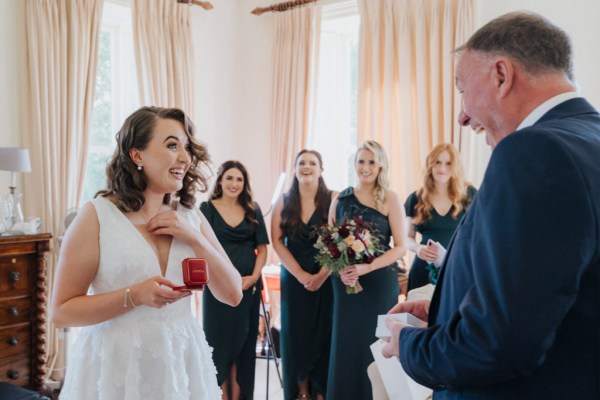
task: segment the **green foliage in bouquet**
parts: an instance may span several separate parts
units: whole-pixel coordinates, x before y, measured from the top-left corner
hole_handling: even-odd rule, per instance
[[[345,218],[338,226],[325,225],[317,229],[318,238],[314,246],[319,251],[315,257],[316,262],[323,267],[327,268],[333,275],[338,275],[345,268],[350,265],[366,263],[369,264],[375,259],[378,254],[378,249],[379,239],[369,228],[367,224],[363,222],[361,217],[358,216],[353,218]],[[357,282],[358,288],[354,287],[351,288],[347,287],[347,293],[357,293],[362,290]]]

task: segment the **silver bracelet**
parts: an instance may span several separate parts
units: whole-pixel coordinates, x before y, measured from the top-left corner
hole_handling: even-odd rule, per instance
[[[128,306],[128,299],[130,296],[130,288],[128,287],[127,289],[126,287],[124,299],[123,308],[127,308]]]
[[[127,291],[127,295],[129,299],[129,301],[133,308],[137,308],[138,307],[134,304],[131,293],[130,288],[128,288]]]

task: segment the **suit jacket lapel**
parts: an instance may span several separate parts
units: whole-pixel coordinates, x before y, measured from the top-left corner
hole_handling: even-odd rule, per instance
[[[466,217],[472,207],[477,200],[477,196],[475,196],[462,218],[453,234],[449,243],[446,255],[444,260],[441,266],[435,290],[431,300],[428,318],[428,326],[432,326],[439,310],[440,295],[442,288],[445,270],[457,233],[462,225],[463,225]]]

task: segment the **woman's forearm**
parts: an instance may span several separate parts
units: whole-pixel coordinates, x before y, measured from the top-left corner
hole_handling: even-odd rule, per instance
[[[406,248],[402,246],[396,246],[391,248],[384,253],[374,259],[372,263],[369,264],[372,270],[380,269],[381,268],[386,267],[396,262],[404,256],[406,252]]]
[[[266,263],[267,255],[267,248],[265,244],[257,246],[257,256],[255,261],[255,265],[252,274],[255,278],[257,282],[261,277],[261,272],[263,268]]]
[[[112,319],[125,313],[133,309],[138,305],[132,297],[131,291],[127,295],[127,287],[110,292],[96,295],[83,295],[72,298],[53,308],[51,316],[53,322],[58,328],[87,326],[97,324]]]
[[[240,274],[231,263],[228,257],[222,254],[208,242],[203,245],[198,244],[193,247],[195,252],[198,257],[204,258],[207,262],[209,270],[209,281],[208,285],[216,299],[226,304],[233,306],[237,306],[242,298],[242,283]]]
[[[277,254],[281,260],[283,264],[284,268],[294,276],[298,281],[303,282],[303,278],[307,273],[296,260],[287,247],[285,247],[281,241],[273,242],[273,246]]]

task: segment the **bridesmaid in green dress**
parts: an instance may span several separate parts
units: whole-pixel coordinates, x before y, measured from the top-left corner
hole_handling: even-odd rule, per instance
[[[246,168],[239,161],[227,161],[220,166],[216,182],[208,202],[203,202],[200,207],[228,256],[242,277],[243,298],[240,304],[234,308],[217,301],[209,289],[205,289],[203,296],[203,325],[208,343],[213,347],[213,359],[218,372],[217,380],[223,391],[223,399],[253,399],[255,375],[256,345],[257,340],[260,298],[260,293],[262,286],[261,271],[266,261],[268,238],[261,210],[253,200]]]
[[[328,190],[322,177],[322,159],[318,152],[310,150],[301,150],[297,156],[295,162],[295,175],[291,188],[276,205],[271,224],[273,246],[283,264],[280,277],[281,281],[281,346],[285,400],[300,399],[323,399],[326,392],[332,317],[332,289],[328,271],[318,265],[315,261],[316,250],[314,246],[317,237],[312,233],[316,227],[327,223],[328,211],[332,198],[338,194]]]
[[[399,196],[388,188],[387,170],[388,166],[387,157],[382,146],[374,141],[366,141],[358,150],[355,157],[355,165],[358,183],[354,188],[350,187],[344,190],[332,203],[329,215],[330,224],[341,223],[344,218],[359,216],[371,226],[380,239],[380,255],[369,264],[350,265],[341,272],[339,277],[333,277],[332,282],[334,297],[334,312],[332,342],[328,380],[327,400],[372,400],[372,388],[367,373],[367,368],[374,360],[369,346],[377,340],[375,333],[378,315],[387,313],[398,301],[399,289],[396,263],[405,253],[405,214]],[[356,294],[347,294],[344,286],[355,284],[359,279],[363,290]],[[390,248],[390,241],[393,237],[393,244]]]
[[[414,252],[416,256],[413,261],[409,274],[408,291],[432,283],[436,283],[437,270],[429,270],[428,265],[438,258],[437,248],[433,246],[426,246],[429,240],[437,241],[446,249],[455,230],[477,192],[475,188],[465,182],[463,169],[458,152],[452,144],[443,143],[436,146],[431,150],[426,159],[426,167],[423,177],[423,186],[408,197],[405,203],[405,209],[408,220],[408,249]],[[421,243],[416,243],[416,231],[421,234]]]

